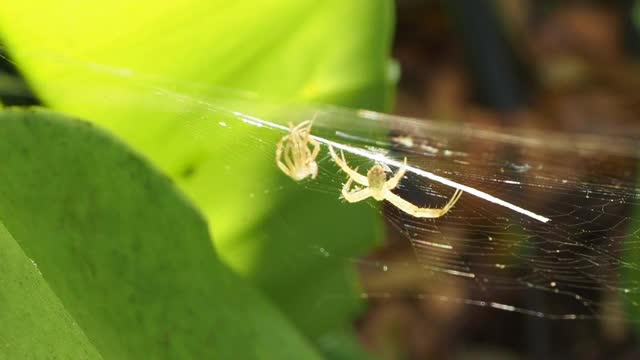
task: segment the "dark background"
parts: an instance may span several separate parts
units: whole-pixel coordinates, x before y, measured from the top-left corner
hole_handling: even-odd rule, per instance
[[[394,113],[445,122],[471,124],[495,128],[551,130],[568,134],[576,133],[638,138],[638,115],[640,111],[640,10],[633,10],[639,3],[632,1],[572,1],[398,0],[396,29],[393,53],[402,70]],[[420,279],[413,281],[403,279],[408,295],[371,301],[368,310],[357,323],[362,340],[368,348],[386,358],[433,359],[640,359],[640,351],[636,336],[637,326],[623,321],[592,320],[558,321],[470,306],[452,306],[435,301],[424,301],[412,296],[425,286]],[[405,239],[391,231],[389,243],[370,258],[389,263],[414,256]],[[510,301],[540,309],[551,308],[557,297],[538,297],[524,288],[514,292]],[[365,288],[378,280],[362,274]],[[636,165],[632,162],[624,165],[636,172]],[[591,296],[599,299],[602,295],[595,292]]]

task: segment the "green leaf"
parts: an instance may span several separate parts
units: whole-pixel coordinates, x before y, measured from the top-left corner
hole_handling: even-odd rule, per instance
[[[179,2],[119,1],[95,5],[89,2],[36,0],[7,2],[0,9],[0,29],[11,54],[38,94],[53,108],[87,118],[119,135],[171,177],[208,218],[221,259],[259,285],[308,336],[316,340],[348,329],[360,306],[355,276],[349,259],[363,255],[379,241],[382,224],[375,209],[364,204],[344,206],[338,199],[340,185],[325,172],[310,186],[330,191],[313,192],[281,174],[274,164],[275,144],[283,133],[258,129],[212,111],[210,107],[226,107],[246,113],[259,113],[249,101],[231,102],[239,95],[228,88],[252,91],[276,103],[322,102],[379,110],[388,108],[393,82],[388,70],[394,2],[363,0],[213,1],[191,0]],[[258,114],[277,121],[278,113]],[[325,162],[329,172],[337,172],[333,165]],[[166,90],[178,92],[181,96],[168,95]],[[327,158],[325,148],[319,158]]]
[[[0,325],[0,359],[46,358],[101,359],[101,357],[82,331],[65,310],[60,301],[48,286],[37,269],[37,265],[26,256],[0,221]]]
[[[64,351],[77,345],[77,352],[85,349],[90,341],[105,359],[174,358],[229,358],[252,359],[317,358],[315,353],[296,330],[257,291],[246,284],[220,262],[211,246],[206,223],[164,177],[160,176],[122,144],[86,123],[71,120],[46,110],[9,110],[0,113],[0,217],[28,258],[33,259],[52,292],[47,292],[43,281],[26,270],[3,271],[0,284],[9,284],[0,291],[2,302],[6,294],[13,305],[5,315],[0,309],[0,344],[16,336],[38,349],[38,337],[19,336],[23,325],[15,300],[31,288],[36,288],[44,297],[26,297],[22,300],[30,312],[43,312],[40,332],[61,327],[59,335],[72,334],[67,343],[58,342],[56,337],[45,338],[54,351]],[[0,255],[24,263],[25,258],[4,235]],[[63,305],[73,322],[60,311]],[[82,339],[80,329],[88,340]],[[6,270],[4,261],[0,268]]]

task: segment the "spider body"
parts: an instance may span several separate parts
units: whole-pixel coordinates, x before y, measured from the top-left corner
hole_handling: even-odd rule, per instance
[[[331,146],[329,148],[332,157],[341,170],[348,174],[349,178],[341,192],[344,199],[351,203],[358,202],[371,197],[378,201],[386,200],[401,210],[415,217],[422,218],[437,218],[442,216],[448,212],[458,200],[462,194],[461,190],[457,189],[452,197],[446,205],[442,208],[421,208],[411,203],[399,196],[391,192],[399,183],[405,173],[406,157],[404,160],[404,164],[397,173],[388,180],[382,166],[377,164],[370,169],[365,176],[350,168],[347,163],[342,152],[339,158]],[[351,190],[351,186],[354,181],[366,188],[357,190]]]
[[[375,200],[380,201],[384,200],[384,194],[385,184],[387,180],[383,167],[376,163],[367,173],[367,178],[371,195]]]
[[[310,137],[310,133],[313,120],[307,120],[295,126],[291,123],[289,125],[289,133],[282,138],[278,143],[276,149],[276,162],[279,168],[288,176],[297,181],[303,180],[310,175],[313,180],[317,175],[318,167],[315,160],[320,150],[320,144]]]

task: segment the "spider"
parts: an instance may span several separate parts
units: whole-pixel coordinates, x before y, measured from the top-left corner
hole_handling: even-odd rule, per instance
[[[382,166],[377,164],[370,169],[365,176],[350,168],[345,159],[342,150],[339,158],[333,148],[329,146],[330,153],[333,159],[336,163],[344,172],[348,174],[349,178],[342,190],[342,195],[348,202],[353,203],[361,201],[371,197],[378,201],[386,200],[401,210],[415,217],[422,218],[437,218],[442,216],[448,212],[458,200],[462,194],[461,190],[457,189],[447,204],[442,208],[421,208],[411,203],[399,196],[391,192],[399,183],[405,173],[406,157],[404,159],[404,164],[397,173],[388,180]],[[364,189],[350,191],[353,181],[365,187]]]
[[[278,166],[283,172],[294,180],[299,181],[309,176],[314,180],[317,174],[318,168],[315,160],[320,150],[320,144],[310,137],[310,133],[313,121],[313,119],[302,122],[295,126],[289,122],[289,134],[286,135],[278,142],[276,150],[276,162]],[[313,145],[313,151],[309,146],[309,144]],[[284,157],[284,164],[282,160]]]

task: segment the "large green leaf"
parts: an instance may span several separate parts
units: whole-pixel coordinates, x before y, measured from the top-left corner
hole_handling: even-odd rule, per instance
[[[199,358],[316,358],[315,354],[302,337],[262,296],[220,262],[211,246],[206,223],[164,177],[160,176],[119,142],[83,122],[74,121],[47,111],[35,110],[4,110],[0,114],[0,218],[25,253],[20,252],[8,236],[0,232],[1,285],[0,294],[0,345],[12,344],[12,337],[23,343],[30,342],[36,352],[44,346],[51,346],[53,354],[62,350],[91,351],[89,340],[104,358],[114,359]],[[24,270],[25,255],[36,263],[46,283],[33,274],[33,265]],[[33,337],[21,333],[26,325],[38,328]],[[42,318],[34,319],[34,314],[42,314]],[[66,343],[59,339],[67,335]]]
[[[225,89],[232,88],[254,91],[274,102],[323,102],[381,110],[388,106],[391,86],[388,75],[393,3],[389,0],[304,0],[212,1],[194,0],[165,2],[120,0],[96,6],[93,2],[35,0],[6,2],[0,9],[0,30],[13,57],[38,93],[51,107],[90,119],[121,136],[172,178],[200,208],[209,221],[220,256],[237,271],[256,282],[304,332],[315,339],[348,328],[359,306],[354,276],[347,259],[362,255],[379,240],[381,222],[374,209],[365,205],[344,206],[338,202],[339,184],[325,172],[311,186],[326,190],[322,193],[310,191],[278,172],[273,160],[275,144],[282,133],[256,128],[211,111],[210,107],[222,106],[247,113],[257,113],[251,102],[229,103],[236,93]],[[269,112],[260,114],[278,122],[278,115]],[[177,92],[187,97],[167,95],[167,91]]]
[[[60,301],[48,286],[37,269],[37,265],[26,256],[0,221],[0,323],[2,327],[0,331],[0,359],[50,358],[100,359],[100,356],[70,315],[65,310]]]

